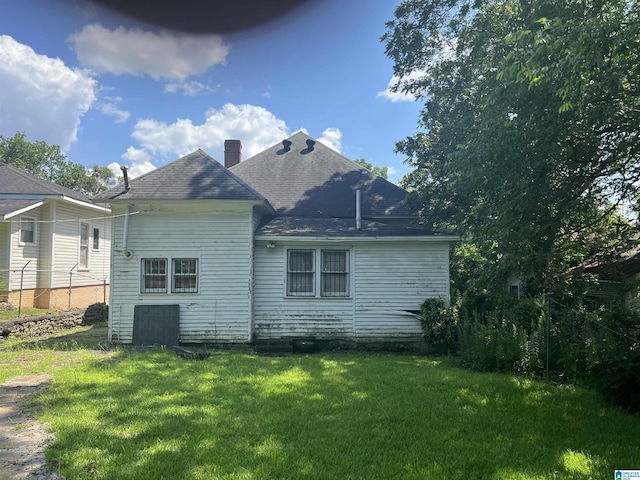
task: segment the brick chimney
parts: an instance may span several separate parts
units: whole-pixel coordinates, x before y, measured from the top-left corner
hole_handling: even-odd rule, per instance
[[[225,147],[224,154],[224,162],[226,169],[236,165],[240,163],[241,159],[241,154],[242,146],[240,140],[225,140],[224,147]]]

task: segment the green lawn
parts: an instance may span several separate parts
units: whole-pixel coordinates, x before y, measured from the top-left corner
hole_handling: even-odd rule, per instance
[[[19,310],[17,309],[12,309],[10,310],[0,310],[0,321],[13,320],[17,318]],[[21,316],[35,315],[44,314],[50,311],[46,309],[30,308],[22,308],[20,311]]]
[[[48,458],[61,461],[61,473],[72,479],[500,479],[613,479],[614,469],[640,469],[640,416],[631,416],[606,406],[596,394],[578,388],[560,387],[505,375],[476,374],[457,368],[452,360],[388,354],[327,353],[279,358],[262,357],[233,352],[214,352],[209,360],[189,362],[164,349],[133,353],[119,350],[114,357],[100,357],[82,349],[93,340],[70,341],[71,334],[63,342],[64,347],[86,356],[83,361],[53,367],[54,383],[35,403],[42,420],[50,422],[58,438],[48,451]],[[63,351],[54,339],[31,349],[43,353]]]

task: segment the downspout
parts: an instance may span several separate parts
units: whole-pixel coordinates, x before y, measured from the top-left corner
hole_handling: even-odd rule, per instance
[[[359,231],[361,228],[361,192],[360,190],[356,190],[356,227]]]
[[[128,259],[132,258],[133,252],[128,249],[128,236],[129,224],[130,210],[131,206],[127,205],[124,219],[123,238],[122,254],[123,258]]]

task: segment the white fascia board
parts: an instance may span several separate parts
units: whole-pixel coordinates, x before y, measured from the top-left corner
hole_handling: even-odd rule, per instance
[[[44,201],[40,201],[36,203],[27,207],[22,208],[9,213],[3,216],[3,220],[7,220],[13,217],[29,211],[38,207],[44,204]]]
[[[315,236],[311,237],[291,236],[257,235],[253,239],[260,241],[268,241],[275,242],[279,241],[286,242],[301,242],[316,243],[320,242],[339,243],[352,242],[378,242],[382,241],[397,242],[452,242],[459,241],[461,237],[453,235],[431,236],[370,236],[366,237],[350,236],[339,236],[333,237]]]
[[[74,199],[66,196],[61,196],[61,200],[74,204],[84,207],[93,209],[104,212],[105,210],[109,211],[109,207],[98,205],[91,203],[79,200]]]

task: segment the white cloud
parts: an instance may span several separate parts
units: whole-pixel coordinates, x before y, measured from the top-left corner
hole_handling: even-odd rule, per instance
[[[392,76],[387,85],[387,88],[383,91],[378,92],[376,98],[383,98],[395,103],[396,102],[404,101],[409,102],[415,101],[419,98],[414,94],[401,92],[402,86],[412,81],[418,80],[426,75],[426,72],[422,71],[415,72],[412,72],[409,76],[401,78],[395,75]],[[396,91],[393,91],[394,87],[398,87]]]
[[[223,160],[224,139],[242,139],[243,158],[249,158],[288,136],[288,129],[284,121],[277,118],[265,108],[248,104],[242,105],[226,104],[220,109],[207,110],[205,122],[197,126],[189,119],[179,119],[170,124],[151,119],[139,120],[136,124],[132,135],[146,151],[164,156],[180,156],[200,148],[206,151],[219,161]]]
[[[164,90],[165,93],[176,93],[181,90],[183,94],[189,96],[195,96],[202,93],[207,92],[211,92],[212,90],[209,86],[205,85],[200,82],[196,81],[173,81],[166,84]]]
[[[167,32],[155,33],[138,29],[127,29],[120,27],[112,31],[97,24],[85,26],[81,31],[70,36],[68,40],[71,42],[79,60],[82,64],[99,72],[106,72],[116,74],[147,75],[157,80],[162,79],[183,80],[190,76],[204,73],[214,65],[224,63],[230,47],[224,45],[221,35],[197,35],[175,34]]]
[[[67,67],[62,60],[38,54],[30,47],[20,43],[8,35],[0,35],[0,134],[11,137],[18,131],[24,131],[31,140],[40,140],[59,145],[63,151],[67,151],[76,139],[81,116],[89,110],[96,98],[97,82],[85,71]]]
[[[337,128],[328,128],[323,131],[322,137],[316,139],[325,145],[337,151],[337,152],[341,152],[342,145],[341,144],[342,135],[341,131]]]
[[[115,123],[123,123],[127,121],[130,117],[130,113],[128,111],[122,110],[115,103],[111,102],[98,102],[96,105],[99,110],[104,114],[110,116],[115,117]]]
[[[128,170],[128,174],[131,179],[149,172],[157,168],[151,163],[151,159],[148,153],[142,149],[138,149],[130,146],[125,153],[121,155],[121,159],[129,161],[131,165]],[[122,172],[118,175],[121,176]]]

